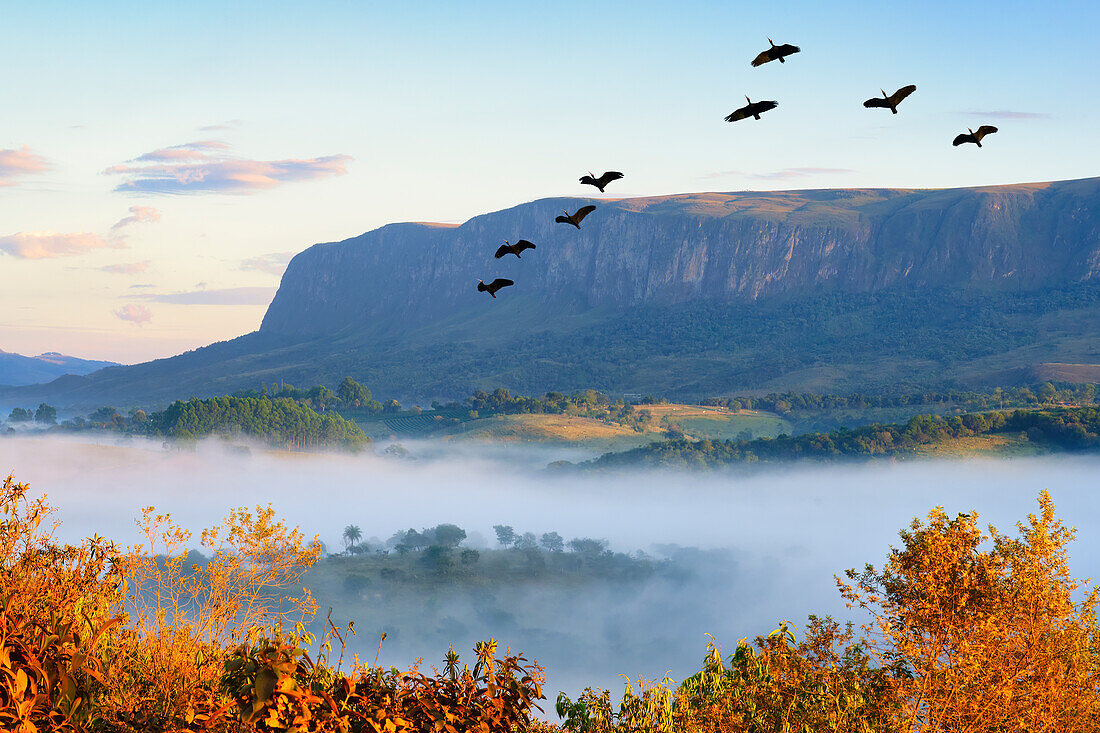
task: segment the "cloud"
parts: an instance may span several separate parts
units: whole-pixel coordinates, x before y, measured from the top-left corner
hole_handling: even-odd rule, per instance
[[[0,186],[9,186],[16,185],[12,178],[38,173],[51,169],[45,158],[33,152],[28,146],[24,145],[21,149],[0,149]]]
[[[289,182],[304,181],[346,174],[346,164],[354,159],[347,155],[333,155],[313,158],[266,161],[234,157],[229,152],[229,146],[219,141],[205,140],[154,150],[125,163],[108,168],[103,173],[126,178],[113,190],[120,192],[164,194],[246,193],[273,188]]]
[[[1006,110],[976,111],[972,110],[964,114],[987,118],[1024,120],[1031,119],[1049,119],[1053,116],[1047,113],[1030,112]]]
[[[152,313],[146,306],[134,304],[126,304],[114,312],[115,316],[122,320],[130,322],[135,325],[142,325],[150,321],[152,317]]]
[[[234,129],[243,124],[243,121],[239,119],[233,119],[222,123],[202,126],[198,128],[201,132],[216,131],[222,131]]]
[[[125,263],[121,263],[108,265],[97,268],[103,271],[115,274],[138,274],[146,271],[151,263],[151,261],[141,261],[143,262]]]
[[[277,276],[282,274],[290,260],[296,254],[291,251],[264,254],[243,260],[240,265],[240,270],[262,272]]]
[[[802,178],[819,175],[829,175],[855,173],[854,169],[840,168],[812,167],[795,167],[764,173],[747,172],[736,170],[719,171],[706,174],[702,178],[716,178],[732,176],[738,176],[760,180],[785,180]]]
[[[21,232],[0,238],[0,252],[22,259],[43,259],[79,255],[92,250],[104,248],[120,248],[125,246],[119,243],[110,243],[99,235],[88,232],[65,233],[47,232]]]
[[[153,223],[161,221],[161,214],[157,208],[146,206],[132,206],[128,209],[131,212],[130,216],[122,218],[111,227],[111,231],[115,232],[131,224],[138,223]]]
[[[274,296],[277,289],[265,287],[238,287],[219,289],[204,289],[173,293],[155,293],[125,296],[126,297],[144,301],[170,304],[193,305],[237,306],[246,305],[268,305]]]

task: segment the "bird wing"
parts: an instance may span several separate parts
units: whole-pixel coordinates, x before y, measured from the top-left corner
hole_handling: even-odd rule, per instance
[[[555,222],[560,223],[573,223],[571,219],[566,216],[562,215],[558,215],[555,220]]]
[[[527,240],[521,239],[514,244],[515,250],[520,252],[529,249],[535,249],[536,245],[531,242]]]
[[[574,221],[579,224],[585,217],[596,209],[596,205],[586,205],[577,210],[573,217]]]
[[[898,89],[894,94],[890,96],[890,100],[896,106],[903,100],[916,90],[916,86],[911,84]]]
[[[604,186],[613,181],[621,179],[625,176],[621,172],[613,171],[606,171],[598,180],[599,185]]]
[[[965,143],[970,142],[975,142],[972,136],[968,134],[964,133],[956,136],[953,141],[953,146],[958,146]]]
[[[975,132],[975,134],[979,139],[989,134],[998,132],[998,128],[994,126],[988,125],[981,125]]]
[[[888,100],[880,97],[877,97],[866,100],[863,104],[864,107],[871,108],[880,107],[885,108],[889,108],[890,104]]]
[[[588,175],[583,175],[579,180],[580,184],[594,185],[598,185],[596,180],[592,176]]]
[[[501,258],[508,254],[513,252],[513,250],[510,246],[505,244],[506,245],[501,245],[495,253],[494,258]]]
[[[759,53],[751,63],[752,67],[757,67],[769,62],[777,58],[773,54],[774,49],[770,48],[760,53]]]
[[[753,112],[761,113],[778,107],[778,102],[773,100],[762,100],[752,104]]]
[[[777,56],[783,57],[800,52],[800,48],[791,44],[783,44],[773,49]]]
[[[724,118],[728,122],[732,122],[741,120],[751,116],[748,105],[747,107],[738,108]]]
[[[494,291],[501,289],[501,288],[514,285],[514,283],[512,280],[503,278],[497,278],[488,286]]]

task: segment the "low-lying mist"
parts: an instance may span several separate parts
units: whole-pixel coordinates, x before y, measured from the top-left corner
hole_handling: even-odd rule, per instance
[[[786,618],[801,626],[808,612],[854,620],[837,595],[833,575],[868,562],[880,564],[901,529],[939,503],[950,513],[975,511],[1004,531],[1035,510],[1037,492],[1049,488],[1062,518],[1079,529],[1071,557],[1076,576],[1100,576],[1096,551],[1100,543],[1100,457],[1060,457],[946,462],[876,462],[860,465],[804,464],[752,474],[647,472],[614,474],[553,473],[539,470],[550,461],[584,455],[535,447],[409,445],[415,460],[365,455],[300,454],[227,448],[215,440],[181,452],[151,441],[91,442],[49,437],[0,438],[0,469],[48,495],[60,514],[59,538],[72,541],[94,533],[128,544],[138,539],[133,519],[150,504],[193,531],[218,523],[230,507],[271,503],[280,514],[335,552],[342,549],[341,533],[348,523],[360,526],[364,538],[387,538],[397,530],[455,523],[469,534],[463,547],[494,547],[494,524],[509,524],[518,532],[608,539],[612,551],[670,558],[675,572],[658,572],[636,581],[503,583],[487,588],[368,585],[351,589],[329,583],[319,595],[323,616],[330,605],[337,621],[355,620],[358,631],[351,650],[373,660],[381,630],[389,634],[378,661],[403,667],[418,657],[437,664],[451,642],[466,657],[474,641],[492,636],[548,667],[547,697],[593,684],[618,688],[618,674],[683,677],[698,668],[710,633],[730,651],[739,638],[769,631]]]

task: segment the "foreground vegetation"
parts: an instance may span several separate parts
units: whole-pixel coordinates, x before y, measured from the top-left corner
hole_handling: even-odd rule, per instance
[[[499,658],[493,641],[477,645],[473,667],[463,666],[453,650],[434,671],[384,669],[353,660],[345,672],[340,648],[350,629],[327,624],[325,638],[313,639],[302,629],[317,607],[298,581],[319,556],[319,546],[275,518],[271,509],[239,510],[200,537],[210,556],[189,563],[189,534],[149,507],[139,521],[147,542],[125,550],[98,536],[76,546],[60,546],[50,537],[50,507],[9,476],[0,497],[0,728],[13,731],[136,731],[159,730],[268,731],[509,732],[551,730],[535,718],[542,695],[540,667],[518,655]],[[768,636],[739,642],[730,656],[711,644],[697,673],[678,684],[671,680],[631,682],[618,702],[606,690],[588,689],[575,700],[560,694],[555,705],[563,730],[591,733],[713,733],[769,731],[1091,731],[1100,726],[1100,630],[1096,621],[1097,591],[1083,588],[1068,572],[1068,547],[1075,533],[1061,523],[1044,491],[1037,512],[1018,525],[1016,536],[979,529],[977,514],[946,515],[940,508],[909,526],[881,569],[850,570],[836,582],[843,597],[871,619],[860,628],[813,616],[801,634],[787,621]],[[501,545],[515,536],[500,526]]]

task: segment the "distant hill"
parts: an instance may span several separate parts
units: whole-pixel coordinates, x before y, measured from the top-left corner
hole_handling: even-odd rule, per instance
[[[502,386],[524,393],[592,387],[611,393],[642,392],[685,398],[755,390],[912,390],[1023,381],[1042,363],[1100,363],[1100,178],[1071,181],[937,190],[866,189],[688,194],[616,200],[545,199],[473,218],[460,226],[393,224],[342,242],[314,245],[292,259],[258,332],[174,357],[17,392],[0,392],[0,401],[47,396],[62,404],[133,404],[226,393],[262,382],[330,383],[350,374],[381,396],[417,401],[464,396],[475,389]],[[556,213],[591,201],[599,207],[578,230],[552,222]],[[538,244],[521,259],[491,257],[501,240],[524,237]],[[494,301],[475,290],[476,281],[502,276],[516,281]]]
[[[20,386],[49,382],[65,374],[84,375],[109,366],[118,366],[114,362],[87,360],[65,355],[55,352],[47,352],[34,357],[29,357],[0,350],[0,385]]]

